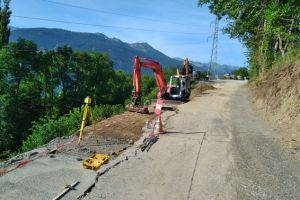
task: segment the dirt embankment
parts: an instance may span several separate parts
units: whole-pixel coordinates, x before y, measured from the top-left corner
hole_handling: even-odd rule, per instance
[[[255,104],[262,112],[267,118],[274,122],[279,127],[283,130],[283,139],[290,149],[292,154],[299,154],[297,157],[300,157],[300,92],[300,59],[295,61],[291,62],[285,66],[281,70],[271,72],[266,76],[264,80],[255,82],[250,84],[252,91],[252,99]]]
[[[207,90],[217,89],[210,83],[208,82],[200,82],[192,89],[190,97],[191,101],[194,97],[198,96],[203,92]]]

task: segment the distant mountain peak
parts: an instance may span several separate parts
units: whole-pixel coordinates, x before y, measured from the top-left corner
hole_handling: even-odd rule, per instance
[[[39,49],[54,49],[60,46],[66,45],[70,46],[75,49],[83,51],[90,51],[103,52],[107,53],[110,57],[114,64],[114,69],[121,69],[131,73],[132,69],[133,59],[136,54],[137,55],[143,58],[155,59],[155,60],[159,61],[162,66],[175,66],[180,65],[178,61],[169,57],[161,52],[153,48],[152,46],[145,42],[132,43],[128,43],[124,42],[117,38],[110,38],[105,35],[101,33],[74,32],[62,29],[52,28],[18,28],[18,29],[11,31],[10,41],[16,41],[20,37],[33,41],[38,45]]]
[[[11,27],[10,41],[16,41],[20,37],[33,41],[38,45],[39,49],[54,49],[60,46],[67,45],[75,49],[83,51],[89,51],[104,52],[108,54],[113,62],[115,69],[121,69],[128,72],[132,71],[133,58],[137,55],[143,58],[147,58],[156,60],[163,66],[172,66],[177,67],[181,65],[183,58],[171,58],[154,48],[146,42],[126,43],[117,38],[110,38],[101,33],[74,32],[72,31],[56,28],[19,28]],[[218,65],[216,70],[220,73],[228,73],[237,68],[229,65]],[[194,65],[196,70],[207,71],[209,64],[193,61],[189,61]]]

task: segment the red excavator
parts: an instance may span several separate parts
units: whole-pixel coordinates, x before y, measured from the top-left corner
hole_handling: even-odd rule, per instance
[[[157,97],[158,98],[164,99],[164,106],[162,107],[169,108],[173,108],[177,105],[182,103],[182,102],[187,100],[190,94],[190,77],[183,75],[172,76],[170,80],[170,85],[168,86],[166,85],[162,69],[161,70],[160,64],[156,61],[148,59],[144,59],[141,61],[138,56],[134,56],[133,75],[133,85],[132,100],[131,104],[127,106],[127,110],[135,112],[144,113],[149,113],[148,107],[141,105],[141,68],[143,67],[152,69],[154,73],[154,77],[159,90]]]

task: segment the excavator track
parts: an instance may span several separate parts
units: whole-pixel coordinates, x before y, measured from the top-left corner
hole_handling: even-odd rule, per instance
[[[131,112],[135,112],[145,114],[149,114],[149,112],[148,107],[138,107],[131,105],[127,105],[126,107],[126,111],[127,110]]]

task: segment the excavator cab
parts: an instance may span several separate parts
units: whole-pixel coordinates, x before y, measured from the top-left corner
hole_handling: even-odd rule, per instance
[[[175,75],[170,77],[169,88],[169,99],[175,100],[179,100],[184,101],[188,99],[190,95],[190,77],[185,75]]]

